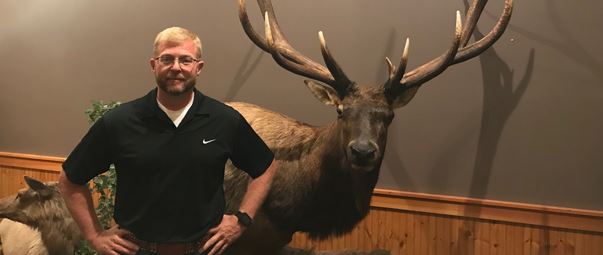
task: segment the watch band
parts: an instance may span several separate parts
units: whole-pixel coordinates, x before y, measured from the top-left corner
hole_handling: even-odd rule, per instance
[[[249,227],[253,222],[252,218],[246,213],[241,211],[237,211],[235,214],[238,220],[238,223],[242,225],[242,226]]]

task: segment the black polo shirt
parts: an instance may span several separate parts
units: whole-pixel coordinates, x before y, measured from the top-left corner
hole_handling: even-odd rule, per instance
[[[108,169],[110,164],[115,164],[117,175],[117,186],[114,217],[117,224],[133,232],[139,239],[158,242],[184,242],[198,240],[212,227],[221,221],[225,206],[223,186],[225,162],[230,159],[236,167],[245,171],[254,178],[262,174],[272,162],[273,154],[241,115],[234,109],[195,90],[194,101],[178,128],[158,106],[155,89],[142,98],[123,104],[107,113],[95,123],[62,165],[69,180],[75,183],[84,184]]]

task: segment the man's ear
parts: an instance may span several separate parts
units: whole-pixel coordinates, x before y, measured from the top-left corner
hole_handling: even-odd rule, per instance
[[[391,107],[395,109],[404,106],[409,102],[410,102],[415,95],[419,88],[419,86],[417,86],[410,88],[406,89],[397,96],[394,101]]]
[[[197,76],[199,75],[201,71],[204,66],[204,61],[200,60],[197,65],[197,70],[196,74]]]
[[[305,84],[318,100],[327,105],[337,106],[341,104],[341,100],[338,94],[332,87],[324,85],[314,82],[310,80],[304,80]]]
[[[156,65],[156,60],[153,58],[152,57],[149,61],[149,63],[153,72],[155,71]]]

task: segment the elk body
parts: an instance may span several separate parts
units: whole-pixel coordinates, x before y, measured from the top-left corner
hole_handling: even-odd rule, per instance
[[[0,240],[2,244],[0,248],[0,255],[49,255],[48,251],[42,240],[40,232],[29,226],[22,223],[6,219],[0,219]]]
[[[437,58],[411,71],[406,72],[409,44],[408,38],[399,64],[396,68],[386,57],[389,70],[388,81],[382,86],[360,86],[348,78],[331,55],[327,47],[323,34],[319,32],[320,47],[326,67],[311,60],[294,49],[285,38],[279,27],[271,2],[267,0],[257,0],[265,20],[265,38],[254,30],[248,18],[244,0],[239,1],[239,15],[243,27],[250,40],[260,48],[271,55],[278,64],[289,71],[316,81],[305,80],[307,87],[321,102],[336,108],[338,119],[324,127],[315,127],[258,106],[242,103],[229,103],[240,112],[273,151],[279,164],[272,188],[252,227],[228,250],[229,254],[266,254],[275,253],[289,242],[296,231],[306,232],[313,238],[324,238],[349,232],[368,213],[371,196],[377,181],[387,138],[388,127],[394,116],[394,109],[404,106],[412,99],[420,86],[441,73],[449,66],[477,56],[491,46],[503,33],[510,19],[512,8],[512,0],[506,0],[503,12],[494,28],[482,39],[469,44],[469,39],[487,1],[476,0],[470,5],[464,23],[457,11],[455,31],[452,44],[446,52]],[[225,183],[228,210],[232,212],[237,210],[248,181],[247,177],[230,165],[226,168]]]
[[[2,243],[4,255],[11,255],[74,254],[75,247],[82,238],[79,229],[68,211],[55,183],[45,184],[29,177],[25,177],[26,182],[30,188],[24,191],[19,192],[15,198],[5,206],[0,209],[0,236]]]

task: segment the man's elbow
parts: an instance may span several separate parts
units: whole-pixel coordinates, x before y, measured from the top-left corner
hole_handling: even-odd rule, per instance
[[[58,183],[58,187],[62,194],[64,195],[70,193],[75,189],[80,188],[84,186],[73,182],[67,177],[64,171],[62,171],[59,177]]]
[[[265,174],[269,174],[268,175],[271,180],[272,178],[275,174],[278,168],[278,162],[275,160],[273,160],[267,170]]]
[[[255,178],[254,179],[254,180],[257,179],[266,181],[271,182],[276,171],[277,171],[278,165],[277,161],[275,160],[273,160],[265,171],[260,175]]]

